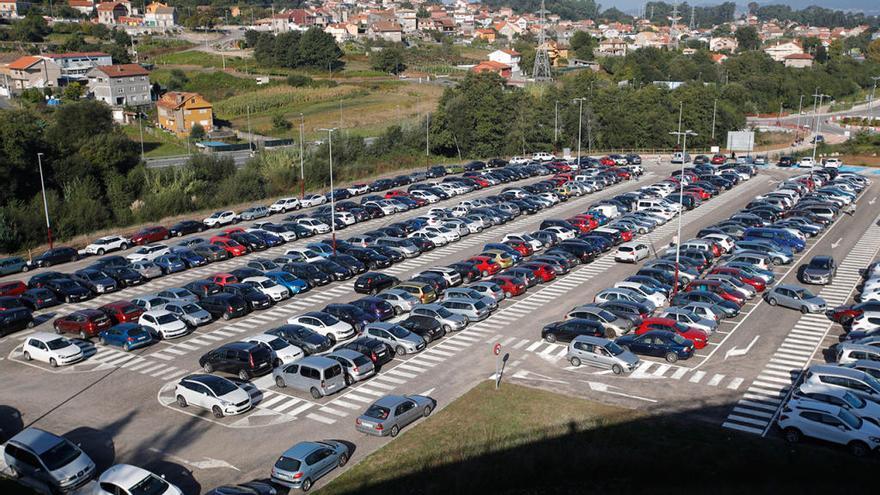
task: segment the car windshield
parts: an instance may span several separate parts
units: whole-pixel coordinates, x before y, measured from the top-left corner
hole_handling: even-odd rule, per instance
[[[276,283],[270,280],[266,280],[264,281],[263,281],[259,284],[264,288],[269,288],[273,287],[277,285]]]
[[[845,409],[840,409],[838,416],[839,420],[840,419],[853,429],[858,430],[862,428],[863,420]]]
[[[472,303],[474,307],[478,310],[481,310],[486,308],[486,304],[479,300],[477,300]]]
[[[687,341],[686,339],[681,336],[677,334],[672,335],[672,340],[677,344],[681,345],[685,345]]]
[[[619,355],[626,351],[624,351],[624,349],[612,341],[608,343],[604,346],[606,350],[615,356]]]
[[[318,319],[325,325],[334,325],[339,321],[331,315],[324,313],[316,313],[311,315]]]
[[[390,413],[390,409],[389,408],[373,404],[375,405],[370,406],[364,414],[365,416],[376,419],[383,420],[387,419]]]
[[[410,332],[404,328],[398,325],[394,325],[387,329],[392,335],[398,338],[403,338],[407,336]]]
[[[855,409],[860,409],[866,406],[866,401],[863,399],[850,392],[845,392],[842,397],[842,400],[848,404],[851,407]]]
[[[441,306],[436,309],[436,313],[441,317],[443,318],[447,318],[453,316],[453,315],[454,314],[444,307]]]
[[[45,343],[47,347],[51,350],[56,350],[61,349],[70,345],[70,342],[65,339],[61,338],[56,338]]]
[[[175,316],[173,314],[167,313],[169,314],[164,314],[157,317],[157,322],[160,324],[168,324],[173,322],[177,320]]]
[[[41,459],[49,471],[54,471],[67,465],[79,456],[80,452],[67,440],[62,439],[61,441],[40,455]]]
[[[157,495],[166,493],[169,484],[162,479],[150,473],[148,476],[130,488],[128,492],[132,495]]]
[[[300,461],[292,458],[282,456],[277,460],[275,464],[275,468],[283,471],[294,472],[298,471],[301,465]]]
[[[810,262],[810,266],[814,268],[822,269],[826,269],[830,268],[830,259],[815,259]]]

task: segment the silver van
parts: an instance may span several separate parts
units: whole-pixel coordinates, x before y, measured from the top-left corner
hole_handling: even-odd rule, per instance
[[[309,392],[313,398],[318,399],[324,396],[332,394],[341,390],[346,387],[345,373],[341,364],[333,359],[321,356],[309,356],[293,363],[276,368],[273,372],[276,385],[280,388],[289,387],[297,390]]]
[[[451,298],[439,302],[438,304],[453,313],[462,315],[467,317],[469,321],[481,321],[487,318],[491,312],[488,306],[481,301],[461,298]]]
[[[96,468],[91,458],[76,445],[64,438],[37,428],[30,427],[20,432],[8,441],[4,450],[4,460],[8,467],[19,477],[35,480],[45,485],[52,491],[69,492],[81,487],[94,477]]]
[[[372,360],[362,353],[351,349],[340,348],[327,355],[327,357],[340,363],[345,371],[345,382],[349,386],[358,381],[364,380],[376,374],[376,370]]]
[[[624,349],[611,340],[592,336],[581,335],[574,338],[569,344],[567,358],[572,366],[578,367],[583,364],[610,370],[614,373],[619,375],[625,372],[631,372],[640,364],[640,359],[633,353]]]

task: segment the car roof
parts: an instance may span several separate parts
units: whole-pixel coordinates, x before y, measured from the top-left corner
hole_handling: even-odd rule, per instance
[[[26,337],[28,339],[37,339],[46,342],[54,340],[62,337],[54,333],[48,332],[36,332],[31,334]]]
[[[10,440],[28,447],[36,453],[41,454],[59,443],[60,437],[54,434],[35,427],[29,427],[18,433]]]
[[[145,312],[142,316],[150,315],[151,316],[155,317],[162,316],[166,314],[172,314],[168,311],[163,309],[155,309],[157,310],[152,310]]]
[[[405,397],[400,395],[387,395],[377,399],[374,403],[374,405],[391,408],[398,405],[407,400],[409,400]]]
[[[108,469],[101,474],[99,478],[100,482],[108,482],[121,487],[131,487],[152,474],[152,473],[139,467],[126,464],[117,464]]]

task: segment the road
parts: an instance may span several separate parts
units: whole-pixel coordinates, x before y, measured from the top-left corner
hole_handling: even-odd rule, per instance
[[[186,164],[191,155],[181,155],[177,156],[158,158],[149,158],[145,160],[147,168],[161,168],[182,166]],[[231,157],[237,167],[243,167],[252,156],[251,152],[247,150],[239,151],[214,153],[218,157]]]
[[[823,336],[840,330],[822,319],[752,301],[736,320],[724,323],[709,345],[690,360],[672,365],[648,358],[632,375],[620,377],[584,368],[572,368],[564,359],[565,346],[540,341],[542,325],[562,318],[571,307],[591,301],[598,291],[636,271],[638,266],[615,263],[610,253],[560,278],[529,290],[525,295],[503,303],[490,318],[432,344],[423,353],[394,359],[378,376],[320,400],[288,389],[279,389],[266,377],[252,380],[252,395],[260,401],[254,410],[242,416],[221,419],[173,404],[173,386],[177,379],[198,369],[198,358],[210,348],[280,325],[290,316],[321,308],[328,303],[357,299],[350,282],[338,282],[294,298],[273,308],[234,321],[213,323],[181,339],[163,342],[130,354],[92,344],[81,344],[93,355],[81,364],[57,370],[21,360],[20,347],[26,331],[0,339],[0,368],[6,381],[0,400],[20,414],[22,423],[69,435],[99,462],[99,470],[117,462],[130,462],[163,474],[187,493],[199,493],[223,483],[266,477],[279,452],[301,440],[334,438],[357,446],[349,467],[389,441],[355,433],[353,420],[374,398],[389,393],[426,393],[437,399],[440,409],[476,384],[493,376],[496,361],[491,348],[497,343],[509,357],[503,379],[648,411],[677,411],[684,414],[707,404],[719,405],[715,414],[698,413],[707,426],[764,434],[774,399],[787,391],[774,365],[795,369],[811,361],[828,340]],[[535,230],[544,218],[565,218],[598,200],[665,178],[674,167],[650,165],[640,182],[630,181],[479,233],[384,270],[402,279],[428,267],[448,264],[478,253],[484,243],[500,240],[505,233]],[[842,273],[822,296],[845,298],[845,288],[855,284],[854,264],[863,265],[875,256],[880,227],[872,227],[876,209],[866,205],[877,197],[877,184],[862,194],[856,215],[843,217],[821,237],[811,241],[801,257],[832,253],[842,264]],[[683,216],[683,238],[692,237],[700,228],[723,219],[798,170],[769,169]],[[111,300],[153,292],[245,264],[244,257],[158,279],[146,286],[58,310],[97,306]],[[657,250],[671,242],[676,222],[671,222],[644,236]],[[402,219],[400,215],[356,225],[339,234],[344,237]],[[783,280],[791,281],[794,264],[778,269]],[[50,313],[43,316],[38,330],[49,329]],[[282,253],[289,245],[268,250],[266,257]],[[84,260],[62,268],[68,271],[89,264]],[[448,206],[466,198],[447,200]]]

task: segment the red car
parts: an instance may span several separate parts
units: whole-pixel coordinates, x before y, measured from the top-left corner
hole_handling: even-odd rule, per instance
[[[125,323],[129,322],[136,323],[141,315],[145,312],[144,309],[128,301],[121,300],[106,304],[98,308],[108,316],[113,324]]]
[[[239,282],[236,276],[228,273],[221,273],[213,276],[210,280],[217,285],[222,286],[229,284],[234,284]]]
[[[524,257],[531,256],[534,252],[534,251],[530,244],[520,241],[512,240],[508,240],[503,243],[511,247],[519,253]]]
[[[687,186],[683,189],[686,191],[691,192],[698,194],[701,200],[707,200],[711,198],[711,194],[706,191],[698,186]]]
[[[131,236],[131,242],[136,245],[142,245],[169,239],[171,235],[167,228],[160,226],[152,226],[139,230]]]
[[[28,288],[24,282],[20,281],[12,281],[0,284],[0,296],[18,296],[25,292]]]
[[[558,176],[551,177],[549,180],[554,183],[555,186],[557,187],[569,181],[563,177],[556,175]]]
[[[232,228],[227,228],[222,231],[224,236],[228,236],[233,234],[236,233],[245,233],[246,231],[241,227],[230,227]]]
[[[599,221],[595,217],[590,214],[586,213],[582,213],[573,216],[572,218],[581,218],[587,220],[589,223],[590,231],[599,227]]]
[[[742,306],[746,301],[745,297],[732,291],[727,290],[722,282],[718,280],[714,280],[696,279],[689,283],[685,290],[687,292],[695,290],[705,290],[719,295],[722,299],[736,303],[738,306]]]
[[[608,156],[605,156],[599,159],[600,165],[612,167],[610,166],[615,166],[616,164],[615,160]]]
[[[751,276],[745,272],[737,268],[731,267],[719,267],[714,269],[709,273],[714,274],[720,274],[729,275],[737,278],[742,282],[751,286],[758,292],[763,292],[766,288],[766,283],[761,279]]]
[[[409,197],[409,193],[406,192],[401,190],[391,190],[386,192],[384,197],[387,199],[403,196]]]
[[[490,186],[491,185],[489,181],[482,177],[474,176],[469,176],[471,177],[467,177],[467,178],[472,180],[478,184],[479,184],[481,188],[485,188]]]
[[[525,283],[521,280],[515,277],[507,275],[499,275],[492,278],[491,281],[497,284],[504,292],[507,298],[520,295],[526,292],[526,288]]]
[[[716,154],[710,160],[711,164],[716,165],[724,165],[727,159],[725,155],[720,154]]]
[[[482,273],[483,277],[496,274],[501,268],[500,264],[496,263],[490,258],[486,256],[475,256],[466,260],[470,262]]]
[[[826,317],[835,322],[839,323],[845,327],[847,327],[851,324],[852,320],[860,316],[866,311],[880,311],[880,302],[876,301],[866,301],[861,303],[850,305],[842,305],[826,311]]]
[[[576,217],[572,217],[565,220],[578,229],[582,233],[587,233],[592,230],[590,222],[588,219],[580,218]]]
[[[223,249],[232,256],[241,256],[247,253],[247,248],[243,245],[232,239],[221,236],[215,236],[210,239],[210,243]]]
[[[110,318],[103,312],[96,309],[87,309],[77,311],[62,317],[56,318],[53,324],[57,333],[65,333],[78,334],[80,338],[85,339],[97,336],[100,332],[110,328],[112,325]]]
[[[540,279],[542,283],[551,281],[556,278],[556,271],[551,264],[535,261],[520,264],[519,267],[529,269]]]
[[[673,319],[667,318],[650,317],[644,319],[634,333],[640,335],[653,330],[662,330],[674,332],[693,342],[695,349],[702,349],[707,345],[708,337],[704,331],[692,328],[678,322]]]
[[[630,230],[625,229],[621,227],[614,227],[614,230],[617,230],[621,235],[622,240],[623,242],[627,242],[631,241],[634,237],[634,232]]]
[[[616,169],[615,172],[617,176],[625,180],[629,180],[631,177],[629,170],[623,169]]]

